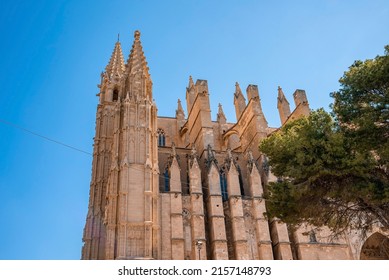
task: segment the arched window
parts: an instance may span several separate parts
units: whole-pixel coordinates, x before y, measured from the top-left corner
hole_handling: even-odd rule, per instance
[[[113,102],[117,101],[119,96],[119,92],[118,89],[115,88],[113,91],[112,100]]]
[[[165,134],[164,130],[159,128],[157,131],[158,137],[158,146],[162,146],[161,147],[165,146]]]

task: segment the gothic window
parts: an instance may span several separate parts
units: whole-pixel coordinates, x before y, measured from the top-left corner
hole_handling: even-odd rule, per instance
[[[168,169],[167,168],[163,174],[164,178],[164,191],[167,192],[170,190],[170,181]]]
[[[227,185],[227,180],[225,172],[222,169],[220,172],[220,180],[221,190],[222,198],[223,202],[228,200]]]
[[[157,131],[158,137],[158,146],[162,146],[161,147],[165,146],[165,134],[164,130],[159,128]]]
[[[113,91],[112,100],[114,102],[118,100],[119,94],[119,93],[118,89],[114,89]]]

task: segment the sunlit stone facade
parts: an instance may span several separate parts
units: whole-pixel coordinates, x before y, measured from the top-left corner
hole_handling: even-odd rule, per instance
[[[220,104],[215,121],[211,117],[208,84],[206,80],[193,81],[190,76],[186,94],[186,113],[178,100],[175,118],[157,116],[157,105],[153,102],[152,83],[140,39],[140,32],[136,31],[134,42],[126,64],[124,60],[120,43],[116,42],[112,56],[101,78],[99,102],[97,109],[89,206],[83,238],[82,259],[238,259],[338,259],[383,258],[377,250],[381,236],[377,227],[373,242],[363,244],[365,240],[354,233],[335,240],[327,238],[331,234],[326,228],[316,229],[306,226],[293,230],[277,219],[268,220],[265,214],[266,207],[262,192],[267,183],[278,179],[272,173],[266,159],[258,149],[258,142],[277,129],[269,126],[263,113],[257,85],[247,85],[246,98],[237,82],[232,97],[234,101],[237,123],[228,122]],[[295,109],[291,111],[290,106],[281,88],[278,88],[278,110],[282,124],[310,113],[309,104],[304,90],[296,90],[294,94]]]

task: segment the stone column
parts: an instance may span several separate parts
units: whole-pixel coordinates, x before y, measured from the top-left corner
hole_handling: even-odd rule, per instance
[[[248,165],[249,177],[249,194],[252,199],[252,208],[253,218],[255,221],[255,232],[256,236],[259,259],[268,260],[273,259],[272,245],[270,236],[268,220],[264,215],[266,211],[265,201],[263,198],[263,189],[260,175],[258,169],[252,156],[251,152],[249,152],[249,161]]]
[[[208,153],[208,161],[210,166],[208,173],[208,197],[207,202],[208,216],[208,220],[210,231],[210,241],[212,253],[211,255],[213,260],[228,260],[228,251],[226,234],[225,221],[222,198],[221,194],[220,179],[220,175],[217,167],[215,163],[210,160],[210,156]]]
[[[281,222],[279,219],[275,218],[276,219],[272,219],[270,224],[272,241],[273,242],[274,254],[275,259],[282,260],[292,260],[293,258],[291,250],[290,242],[287,228],[286,224]]]
[[[117,212],[118,189],[119,167],[118,160],[118,156],[120,136],[120,114],[121,104],[118,102],[115,106],[115,114],[113,128],[113,138],[112,157],[112,161],[109,179],[106,196],[107,202],[104,215],[104,222],[106,225],[106,234],[105,255],[105,259],[111,260],[115,259],[115,242],[116,234]]]
[[[199,259],[203,260],[207,259],[206,247],[205,230],[204,216],[203,199],[202,187],[201,182],[201,171],[197,159],[196,152],[192,149],[192,157],[189,164],[189,180],[190,184],[189,188],[190,192],[191,207],[192,213],[191,217],[192,243],[192,259]]]
[[[182,210],[183,212],[182,203],[181,184],[180,173],[180,169],[177,161],[174,143],[173,143],[170,168],[169,167],[170,183],[170,202],[171,210],[170,208],[171,218],[171,243],[172,259],[183,260],[184,258],[184,242],[183,223]]]
[[[239,175],[230,151],[229,149],[228,154],[229,154],[227,160],[229,163],[229,167],[227,173],[227,188],[231,218],[232,229],[233,243],[235,254],[236,260],[245,260],[249,259],[247,239],[245,230],[245,226],[242,200],[239,183]]]
[[[160,196],[160,211],[161,231],[160,229],[162,239],[161,246],[161,259],[164,260],[171,260],[172,258],[171,234],[171,230],[170,199],[170,194],[168,193],[161,193]]]
[[[270,222],[270,228],[272,243],[273,243],[274,257],[275,259],[284,260],[292,260],[293,258],[291,248],[291,244],[286,224],[281,222],[278,218],[273,218]],[[269,171],[267,182],[274,182],[278,179]]]

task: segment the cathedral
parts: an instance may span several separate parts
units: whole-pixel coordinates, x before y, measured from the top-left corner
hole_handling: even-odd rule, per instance
[[[215,121],[211,119],[210,100],[207,80],[194,80],[190,76],[186,92],[186,113],[178,99],[175,117],[157,116],[157,104],[153,101],[152,82],[140,38],[140,31],[135,31],[133,44],[127,62],[125,62],[120,42],[116,42],[112,55],[101,77],[99,88],[99,102],[97,109],[89,203],[83,237],[82,259],[92,259],[125,260],[129,259],[200,260],[303,259],[383,259],[387,257],[379,245],[386,240],[381,228],[377,228],[368,238],[362,239],[356,232],[336,239],[328,238],[330,231],[326,228],[317,229],[306,225],[294,230],[277,219],[267,219],[263,190],[267,183],[278,179],[272,174],[266,158],[258,149],[259,141],[277,129],[269,126],[262,110],[258,85],[247,85],[245,96],[238,82],[231,97],[234,103],[237,123],[228,123],[220,103]],[[281,124],[311,113],[305,90],[297,89],[293,95],[295,105],[293,111],[280,86],[277,99]]]

